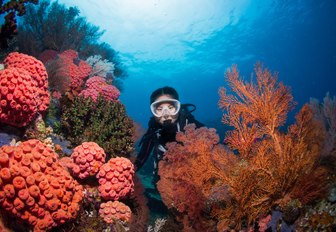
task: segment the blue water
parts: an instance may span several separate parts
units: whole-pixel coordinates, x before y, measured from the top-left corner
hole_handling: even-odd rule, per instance
[[[224,71],[233,64],[237,64],[243,76],[249,80],[254,64],[259,60],[273,71],[279,72],[279,80],[290,87],[297,103],[296,111],[312,97],[322,100],[327,91],[336,96],[336,0],[317,1],[313,0],[253,0],[248,1],[202,0],[183,0],[111,1],[103,1],[99,4],[89,1],[61,1],[62,2],[78,6],[82,13],[88,20],[106,30],[103,40],[109,42],[119,53],[129,74],[125,81],[121,99],[131,117],[145,127],[150,116],[149,105],[149,96],[156,88],[167,85],[176,88],[180,94],[181,101],[185,103],[193,103],[198,106],[195,115],[198,119],[209,126],[220,128],[221,111],[217,107],[219,86],[226,86],[224,78]],[[106,2],[110,2],[114,6],[109,6]]]
[[[148,97],[152,90],[163,85],[169,85],[175,87],[179,92],[184,102],[190,102],[197,105],[196,117],[206,124],[216,125],[216,121],[220,121],[221,113],[217,108],[218,94],[218,88],[225,85],[223,74],[228,66],[236,63],[244,76],[248,79],[256,61],[261,61],[272,70],[279,72],[279,80],[290,86],[295,99],[298,103],[297,109],[312,97],[322,99],[328,90],[334,96],[336,93],[336,1],[307,1],[275,1],[264,10],[262,15],[258,15],[258,5],[262,7],[262,3],[251,4],[250,8],[237,24],[224,27],[209,38],[202,45],[194,47],[194,51],[189,54],[186,61],[192,64],[194,60],[196,65],[191,65],[189,69],[163,80],[158,77],[149,77],[144,73],[134,73],[125,81],[125,90],[121,98],[126,105],[129,113],[134,119],[145,125],[149,116],[148,103]],[[199,66],[200,53],[205,63],[212,62],[221,64],[212,68]],[[169,68],[161,72],[170,72]],[[183,62],[178,65],[184,66]],[[259,17],[254,17],[255,13]],[[187,41],[185,46],[189,45]]]

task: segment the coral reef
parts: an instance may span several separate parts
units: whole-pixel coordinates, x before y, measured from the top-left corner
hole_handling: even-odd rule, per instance
[[[84,83],[85,78],[88,77],[91,71],[91,66],[84,61],[79,59],[78,54],[75,50],[66,50],[59,54],[58,57],[59,58],[58,62],[60,62],[62,67],[63,75],[66,76],[70,77],[70,90],[76,93],[80,92]]]
[[[113,72],[115,68],[114,64],[106,59],[102,59],[102,56],[100,55],[93,55],[95,56],[91,56],[86,59],[86,62],[91,65],[92,69],[91,75],[94,76],[100,76],[105,78],[106,77],[108,73],[113,73]]]
[[[21,143],[16,147],[6,145],[0,148],[0,163],[1,167],[0,172],[1,181],[0,188],[0,203],[2,208],[17,218],[27,223],[37,231],[45,231],[62,224],[75,217],[83,196],[82,188],[57,161],[58,157],[56,153],[38,140],[30,140]]]
[[[90,65],[85,61],[80,59],[78,55],[77,51],[69,49],[59,53],[53,50],[47,50],[43,53],[39,54],[45,62],[49,77],[50,89],[52,93],[56,93],[61,96],[65,94],[72,96],[76,96],[83,90],[85,80],[90,74],[92,69]]]
[[[185,133],[177,133],[176,137],[176,141],[167,145],[168,150],[165,154],[164,159],[159,164],[159,171],[160,179],[157,185],[163,201],[167,207],[177,210],[177,219],[184,224],[184,229],[188,228],[192,226],[197,230],[211,229],[211,222],[202,217],[207,208],[214,208],[222,199],[216,199],[214,192],[214,190],[226,184],[222,170],[228,170],[237,162],[235,156],[221,145],[219,145],[219,137],[214,129],[201,128],[195,129],[195,124],[191,124],[184,127]],[[211,201],[206,200],[211,198],[215,198]],[[228,195],[226,200],[230,199]]]
[[[226,72],[226,79],[234,95],[227,94],[227,90],[221,87],[219,106],[224,111],[223,122],[234,129],[226,133],[225,142],[232,151],[228,151],[222,145],[217,145],[218,141],[215,132],[205,128],[195,129],[191,126],[185,127],[185,133],[179,132],[176,137],[177,143],[172,143],[167,145],[168,150],[159,165],[160,180],[158,186],[164,202],[168,207],[184,213],[183,217],[184,230],[198,230],[210,227],[217,223],[217,230],[221,231],[254,227],[258,219],[266,216],[273,207],[278,207],[284,211],[283,215],[290,224],[300,215],[301,207],[327,195],[330,185],[330,173],[332,169],[322,163],[320,158],[324,147],[325,135],[321,121],[315,118],[312,108],[305,104],[296,116],[296,122],[288,128],[287,132],[280,128],[285,122],[288,113],[295,104],[288,88],[281,83],[277,83],[277,74],[272,74],[268,69],[264,69],[261,64],[257,64],[255,68],[256,82],[247,83],[242,80],[235,65]]]
[[[84,97],[85,98],[92,97],[92,98],[95,103],[100,93],[106,100],[111,101],[115,101],[119,98],[120,92],[116,87],[107,83],[105,79],[99,76],[93,76],[87,80],[85,85],[86,87],[79,95]]]
[[[100,185],[98,189],[101,197],[106,200],[112,200],[116,201],[125,197],[132,194],[134,190],[133,175],[134,177],[134,167],[132,163],[128,159],[121,157],[117,157],[111,159],[106,163],[101,166],[97,175]]]
[[[49,97],[50,99],[48,88],[48,75],[45,67],[42,62],[31,56],[17,52],[13,52],[8,55],[4,61],[5,67],[8,68],[21,68],[27,71],[31,75],[32,80],[36,82],[36,89],[33,90],[37,92],[36,98],[38,111],[42,113],[46,111],[48,107],[49,103]]]
[[[99,170],[99,169],[105,162],[106,155],[103,149],[97,144],[93,142],[84,142],[84,143],[74,148],[74,150],[72,154],[71,153],[71,157],[73,164],[71,168],[73,174],[81,179],[84,179],[90,176],[92,176],[96,175]]]
[[[91,98],[85,99],[82,97],[77,97],[65,104],[63,104],[61,118],[61,130],[67,140],[69,140],[75,147],[85,141],[90,141],[95,142],[104,149],[108,159],[111,157],[122,156],[127,157],[133,149],[134,143],[133,137],[134,131],[133,121],[127,116],[125,108],[123,104],[119,102],[113,102],[105,100],[103,97],[98,97],[97,101],[93,102]]]
[[[102,203],[100,206],[99,213],[100,217],[102,217],[106,223],[110,224],[114,222],[114,220],[119,220],[124,221],[126,222],[130,220],[131,216],[131,210],[128,206],[121,202],[117,201],[109,201],[105,203]]]
[[[49,103],[48,80],[46,69],[42,63],[33,57],[15,52],[9,54],[4,61],[5,69],[0,70],[0,75],[1,79],[0,86],[0,108],[0,122],[3,123],[18,127],[22,127],[28,125],[36,117],[38,113],[43,113],[47,110]]]

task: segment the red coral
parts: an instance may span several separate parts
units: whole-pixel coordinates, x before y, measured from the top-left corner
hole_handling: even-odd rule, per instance
[[[0,122],[20,127],[25,126],[29,123],[34,119],[38,112],[38,103],[36,100],[38,99],[39,95],[37,91],[38,88],[36,83],[31,77],[28,72],[23,69],[17,68],[8,68],[0,71]]]
[[[63,57],[62,54],[58,57],[60,57],[60,61],[63,67],[62,72],[63,74],[61,75],[70,77],[70,89],[76,90],[76,89],[80,88],[83,84],[83,79],[80,77],[79,72],[77,65],[72,61],[74,60],[67,58],[69,57],[64,56]]]
[[[108,162],[101,166],[97,175],[97,178],[99,178],[99,183],[100,185],[98,189],[100,194],[104,199],[109,200],[118,200],[125,197],[129,194],[132,194],[134,185],[133,181],[134,171],[134,167],[130,160],[122,157],[118,157],[116,158],[111,158]]]
[[[71,80],[71,90],[75,90],[77,91],[81,89],[85,78],[88,77],[91,72],[92,69],[90,65],[84,61],[79,59],[78,54],[76,51],[72,50],[67,50],[59,54],[60,61],[58,61],[62,63],[63,68],[62,72],[63,72],[62,76],[69,76]]]
[[[124,221],[126,222],[130,220],[131,216],[132,213],[130,208],[128,206],[121,202],[117,201],[109,201],[105,203],[103,203],[100,205],[99,214],[104,220],[106,223],[111,224],[115,221],[113,220],[119,220]]]
[[[13,52],[8,55],[4,61],[6,68],[20,68],[25,69],[29,73],[31,77],[37,84],[37,89],[34,90],[37,92],[37,98],[36,98],[38,110],[39,112],[43,112],[47,110],[50,102],[50,97],[48,89],[48,75],[45,67],[42,62],[31,56],[23,54],[17,52]]]
[[[87,177],[96,175],[99,170],[99,169],[105,162],[106,155],[103,149],[97,144],[93,142],[85,142],[75,148],[71,156],[72,159],[74,164],[72,167],[72,170],[75,176],[77,176],[81,179],[83,179]]]
[[[78,65],[79,75],[80,78],[84,79],[89,76],[92,70],[92,67],[86,62],[82,60],[80,60]]]
[[[59,163],[57,160],[58,156],[53,150],[44,144],[37,140],[29,140],[16,147],[6,145],[0,148],[0,157],[2,157],[0,167],[1,178],[0,185],[0,204],[2,208],[16,217],[26,222],[35,229],[33,231],[45,231],[62,224],[75,217],[79,207],[79,203],[82,199],[83,195],[82,188]]]

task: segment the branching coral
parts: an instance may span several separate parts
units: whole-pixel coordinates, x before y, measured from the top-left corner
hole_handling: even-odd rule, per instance
[[[88,100],[81,97],[77,97],[63,106],[61,120],[61,129],[67,139],[77,146],[78,145],[85,141],[89,141],[96,142],[99,146],[103,148],[108,158],[119,156],[129,156],[129,154],[133,149],[134,140],[133,139],[134,128],[132,120],[127,116],[124,105],[119,102],[114,102],[108,101],[101,97],[98,97],[97,101],[93,102],[90,97]]]
[[[225,184],[224,180],[223,171],[229,169],[236,161],[234,155],[221,145],[218,146],[219,138],[214,129],[208,129],[204,127],[199,129],[195,129],[195,125],[192,124],[185,127],[185,133],[179,132],[176,137],[177,142],[167,144],[168,150],[165,154],[164,160],[159,163],[159,170],[160,180],[158,183],[158,188],[164,202],[169,208],[175,208],[178,212],[179,221],[184,221],[185,228],[192,226],[196,229],[200,230],[208,227],[206,220],[201,215],[207,209],[206,200],[212,196],[215,188],[218,188]]]
[[[325,137],[325,132],[320,121],[315,119],[312,109],[305,104],[296,116],[296,122],[288,128],[287,133],[279,129],[285,122],[288,112],[295,106],[289,88],[277,82],[277,74],[273,74],[258,63],[255,67],[256,77],[256,83],[245,83],[240,76],[236,66],[226,72],[227,82],[235,95],[230,95],[226,89],[220,89],[220,97],[219,106],[224,110],[223,121],[234,129],[227,132],[225,141],[236,154],[217,144],[220,140],[213,130],[204,128],[196,129],[189,125],[185,127],[185,133],[178,133],[176,137],[177,142],[168,144],[164,159],[159,164],[160,179],[158,186],[164,202],[170,208],[174,208],[179,212],[186,215],[183,220],[185,230],[190,228],[198,230],[205,228],[212,223],[204,220],[204,214],[209,216],[217,222],[217,231],[224,231],[231,228],[240,229],[243,224],[247,227],[253,226],[257,219],[265,217],[272,207],[277,206],[285,210],[288,218],[297,218],[297,208],[325,195],[329,187],[328,170],[319,163]],[[292,207],[293,201],[298,203]]]
[[[280,132],[279,128],[285,121],[288,111],[293,107],[293,99],[287,87],[276,83],[276,75],[270,73],[267,69],[263,69],[258,63],[255,68],[257,81],[257,85],[244,83],[239,76],[236,66],[227,72],[226,76],[230,86],[237,96],[229,95],[221,88],[219,106],[225,110],[223,122],[233,126],[234,130],[227,133],[226,141],[232,149],[238,150],[240,162],[235,167],[234,175],[227,173],[226,179],[233,197],[232,204],[222,217],[232,218],[237,222],[236,226],[240,228],[240,223],[243,218],[247,218],[247,222],[251,223],[257,216],[265,214],[273,205],[285,206],[292,199],[310,192],[298,194],[298,189],[313,191],[312,198],[321,196],[326,191],[324,186],[327,182],[325,170],[317,173],[316,169],[324,138],[324,134],[320,123],[314,119],[311,108],[306,104],[297,115],[295,124],[290,126],[286,134]],[[321,179],[317,178],[307,179],[307,175],[320,175]],[[304,204],[306,199],[298,198]],[[303,186],[311,186],[308,188],[300,188]]]
[[[92,71],[91,75],[93,76],[97,76],[106,77],[107,74],[109,73],[113,73],[113,72],[115,68],[113,63],[105,59],[104,58],[103,60],[101,55],[93,55],[95,56],[91,56],[86,59],[86,62],[91,65],[92,69]]]
[[[315,117],[323,123],[323,127],[326,133],[326,139],[324,147],[322,154],[322,156],[326,157],[329,156],[336,158],[336,97],[330,97],[329,93],[327,93],[322,102],[321,105],[317,99],[311,99],[310,104],[313,110],[314,114]]]
[[[130,222],[130,231],[139,232],[145,231],[145,228],[147,228],[148,219],[149,217],[149,210],[147,204],[147,199],[145,196],[145,191],[140,179],[135,174],[133,179],[134,183],[134,191],[132,195],[130,197],[133,203],[132,212],[132,216]]]
[[[224,124],[228,124],[236,129],[227,133],[226,141],[233,150],[237,149],[241,157],[247,157],[251,155],[251,152],[256,145],[255,141],[263,137],[264,135],[269,134],[278,140],[277,127],[284,125],[288,111],[292,109],[294,104],[293,99],[288,88],[281,83],[277,84],[277,74],[271,74],[267,69],[263,70],[262,66],[259,63],[255,68],[257,84],[252,84],[246,83],[240,78],[238,69],[235,65],[226,73],[227,81],[232,90],[237,95],[227,95],[225,88],[220,88],[220,96],[219,107],[227,111],[222,120]]]

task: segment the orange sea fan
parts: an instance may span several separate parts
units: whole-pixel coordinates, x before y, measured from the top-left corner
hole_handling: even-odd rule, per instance
[[[234,127],[235,131],[227,133],[226,140],[230,147],[239,151],[241,156],[248,156],[256,141],[268,133],[272,133],[280,126],[284,124],[287,114],[294,106],[293,98],[288,88],[281,83],[277,83],[277,74],[272,74],[268,69],[264,69],[260,63],[256,63],[255,69],[257,84],[249,83],[245,83],[239,75],[239,71],[235,65],[226,72],[226,81],[236,95],[228,95],[226,90],[222,88],[219,89],[220,99],[218,105],[225,113],[222,119],[223,123]]]
[[[189,228],[193,224],[193,228],[199,230],[207,227],[207,220],[201,216],[207,208],[207,199],[214,196],[214,190],[224,184],[224,175],[223,170],[231,170],[227,166],[235,162],[234,156],[229,150],[225,149],[222,145],[218,145],[219,137],[214,129],[200,128],[195,130],[195,124],[185,126],[185,133],[179,132],[176,137],[177,142],[174,142],[167,145],[168,149],[163,160],[159,164],[159,170],[160,180],[158,183],[158,188],[164,202],[168,208],[173,208],[182,215],[187,216],[177,218],[184,223],[185,228]],[[218,201],[221,197],[216,197]]]
[[[296,116],[296,123],[289,128],[287,133],[283,133],[278,128],[284,124],[288,112],[294,105],[293,98],[288,88],[281,84],[277,84],[277,74],[271,74],[267,69],[263,69],[259,63],[255,68],[257,84],[243,82],[240,77],[236,65],[226,73],[227,80],[235,95],[228,95],[225,89],[220,89],[220,96],[219,107],[224,110],[223,121],[233,127],[233,131],[228,132],[225,140],[231,148],[238,151],[238,162],[230,173],[225,172],[225,179],[232,196],[231,205],[223,212],[221,222],[235,222],[235,228],[240,229],[243,218],[247,219],[248,224],[252,224],[256,218],[265,214],[275,205],[285,206],[293,196],[299,197],[303,195],[298,190],[298,184],[303,189],[307,190],[306,196],[316,197],[321,196],[308,186],[317,186],[313,179],[308,182],[303,181],[305,176],[309,173],[313,173],[318,164],[318,160],[325,137],[320,123],[314,119],[311,108],[305,105]],[[316,175],[322,178],[321,182],[325,181],[326,175]],[[308,202],[301,197],[302,202]]]

